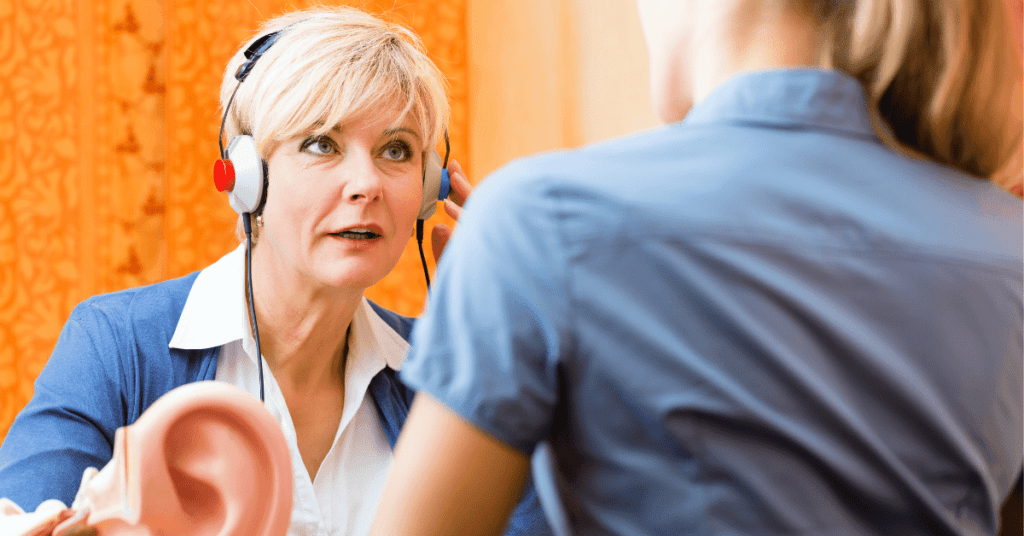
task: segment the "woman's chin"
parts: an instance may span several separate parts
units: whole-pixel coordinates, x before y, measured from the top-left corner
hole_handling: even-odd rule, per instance
[[[340,290],[357,290],[362,291],[374,285],[386,276],[394,267],[399,259],[391,259],[357,258],[348,257],[322,266],[320,279],[328,286]]]

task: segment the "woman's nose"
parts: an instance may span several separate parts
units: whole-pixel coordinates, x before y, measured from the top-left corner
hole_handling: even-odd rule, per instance
[[[378,169],[371,154],[367,151],[360,150],[351,152],[342,168],[343,192],[344,198],[352,202],[364,201],[377,201],[381,199],[383,188],[383,177],[380,169]]]

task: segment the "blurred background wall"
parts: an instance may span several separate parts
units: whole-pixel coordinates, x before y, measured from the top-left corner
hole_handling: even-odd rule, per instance
[[[0,0],[0,440],[33,392],[33,381],[44,365],[73,306],[91,295],[157,282],[201,269],[238,245],[233,233],[236,216],[212,183],[211,167],[217,157],[218,89],[224,64],[265,19],[315,3],[303,0]],[[316,3],[355,5],[413,28],[450,82],[452,153],[475,182],[510,159],[539,151],[570,147],[655,125],[647,99],[646,54],[632,0],[327,0]],[[426,290],[414,241],[410,243],[397,269],[367,293],[371,299],[406,315],[419,313]],[[427,226],[447,218],[439,214]]]

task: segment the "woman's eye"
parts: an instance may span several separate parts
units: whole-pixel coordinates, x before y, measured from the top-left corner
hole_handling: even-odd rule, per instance
[[[390,160],[403,161],[410,157],[411,152],[406,144],[401,142],[396,142],[387,146],[384,151],[384,157]]]
[[[302,144],[302,149],[317,155],[329,155],[335,153],[335,147],[333,141],[326,137],[309,138]]]

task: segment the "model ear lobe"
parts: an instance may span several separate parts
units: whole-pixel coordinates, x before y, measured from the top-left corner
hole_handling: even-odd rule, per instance
[[[91,510],[87,523],[97,528],[100,535],[189,534],[204,536],[283,536],[288,531],[292,504],[292,476],[290,455],[279,425],[258,399],[237,388],[221,382],[200,382],[175,389],[153,404],[134,425],[118,430],[113,459],[90,483],[83,505]]]

